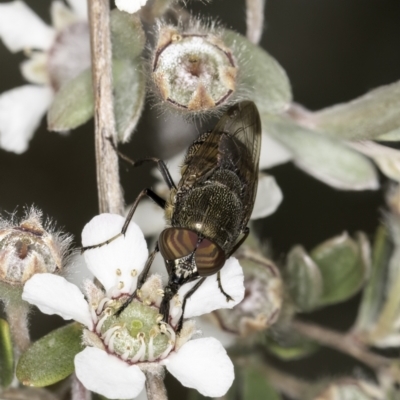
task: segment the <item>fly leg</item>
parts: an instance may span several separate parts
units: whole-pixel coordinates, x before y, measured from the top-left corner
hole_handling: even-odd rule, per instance
[[[228,259],[242,244],[246,239],[248,236],[250,231],[248,227],[247,226],[243,232],[243,236],[240,239],[234,246],[233,248],[227,256]],[[230,295],[225,292],[222,286],[221,277],[220,271],[219,270],[217,277],[218,287],[223,295],[226,297],[227,302],[235,300],[230,296]]]
[[[179,333],[181,330],[183,325],[183,321],[186,304],[187,301],[193,294],[204,282],[206,278],[207,277],[203,277],[185,294],[182,306],[182,314],[178,322],[176,330]]]
[[[81,249],[81,253],[91,249],[97,248],[110,243],[119,237],[125,235],[129,225],[131,221],[135,211],[141,199],[146,196],[150,198],[158,205],[162,208],[165,208],[166,201],[159,196],[150,189],[143,189],[137,197],[130,210],[127,216],[124,224],[122,228],[120,233],[103,242],[94,245],[83,247]]]

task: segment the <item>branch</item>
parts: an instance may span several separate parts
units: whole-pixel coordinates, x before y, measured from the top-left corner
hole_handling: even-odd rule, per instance
[[[110,9],[109,0],[89,0],[88,4],[91,40],[92,70],[94,97],[95,140],[97,181],[99,200],[99,209],[100,213],[108,212],[112,213],[123,214],[124,207],[122,192],[120,186],[118,163],[118,157],[111,145],[108,139],[115,140],[116,136],[115,129],[115,120],[113,106],[112,77],[112,60],[110,30]]]
[[[246,35],[249,41],[255,44],[258,44],[261,38],[263,32],[264,24],[264,16],[265,0],[246,0],[246,20],[247,30]]]
[[[332,348],[349,355],[375,370],[381,370],[387,368],[391,365],[391,360],[387,358],[374,353],[362,344],[356,341],[354,337],[348,334],[344,334],[310,323],[297,320],[293,320],[291,325],[298,333],[317,342],[322,345]]]

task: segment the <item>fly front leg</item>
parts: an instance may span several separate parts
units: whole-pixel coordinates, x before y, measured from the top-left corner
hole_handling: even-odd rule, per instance
[[[141,199],[146,196],[153,200],[153,201],[162,208],[166,207],[165,206],[166,201],[159,196],[150,189],[143,189],[138,196],[135,201],[132,205],[120,233],[103,242],[94,245],[82,247],[80,252],[82,253],[88,250],[100,247],[106,245],[110,243],[121,236],[125,235],[131,221],[138,205]]]
[[[217,277],[218,287],[222,294],[226,297],[226,301],[228,302],[230,301],[234,301],[234,300],[230,295],[225,292],[222,286],[220,270],[217,275]]]

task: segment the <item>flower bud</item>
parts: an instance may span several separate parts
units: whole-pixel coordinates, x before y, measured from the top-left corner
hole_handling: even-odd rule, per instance
[[[37,273],[56,273],[60,272],[63,266],[63,258],[66,253],[70,243],[71,237],[55,232],[49,224],[42,225],[42,213],[36,209],[32,208],[26,212],[25,218],[18,224],[13,221],[0,220],[0,280],[3,282],[13,286],[21,286],[33,275]]]
[[[231,49],[227,47],[215,31],[209,32],[197,22],[194,29],[183,29],[170,26],[160,26],[158,40],[154,53],[152,64],[152,77],[158,92],[162,99],[175,108],[195,112],[199,112],[223,105],[231,98],[236,89],[237,63]]]
[[[240,262],[244,272],[245,297],[237,306],[232,309],[221,309],[215,312],[221,326],[225,330],[238,334],[243,337],[249,336],[253,333],[267,329],[277,321],[282,307],[283,295],[283,290],[282,281],[278,270],[272,262],[268,265],[264,264],[262,265],[242,258]]]

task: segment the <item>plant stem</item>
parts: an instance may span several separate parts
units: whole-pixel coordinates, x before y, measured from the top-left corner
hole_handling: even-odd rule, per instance
[[[263,32],[264,24],[264,14],[265,0],[246,0],[246,20],[247,30],[246,35],[251,43],[258,44],[261,38]]]
[[[146,388],[147,396],[148,400],[166,400],[168,399],[166,390],[164,382],[164,373],[158,374],[153,374],[149,372],[146,372]]]
[[[74,373],[72,377],[71,394],[71,400],[90,400],[92,396],[91,397],[91,392],[84,387],[77,377]]]
[[[116,136],[115,129],[115,120],[113,106],[112,77],[112,59],[110,29],[110,7],[109,0],[88,0],[88,6],[90,27],[91,45],[93,86],[94,90],[94,98],[95,140],[97,179],[99,202],[99,209],[100,213],[108,212],[111,213],[123,214],[124,208],[123,198],[119,180],[118,157],[109,140],[110,139],[115,141]]]
[[[318,325],[298,320],[294,320],[291,325],[297,332],[306,337],[314,340],[320,344],[332,348],[349,355],[360,361],[375,370],[380,370],[389,367],[391,363],[391,360],[387,358],[374,353],[369,350],[362,344],[356,341],[352,335],[339,333]]]
[[[18,359],[21,354],[30,346],[30,336],[28,326],[28,321],[29,305],[26,303],[21,301],[17,302],[13,302],[5,302],[5,312],[7,316],[7,320],[9,325],[13,343],[14,347],[15,358]]]

